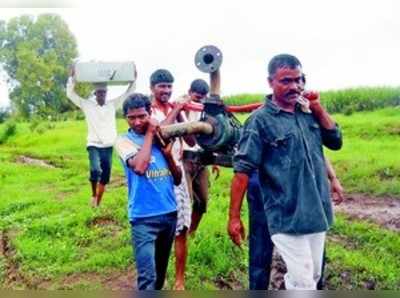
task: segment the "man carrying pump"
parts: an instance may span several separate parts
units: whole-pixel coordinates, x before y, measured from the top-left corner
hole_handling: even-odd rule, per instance
[[[158,122],[151,118],[151,104],[147,96],[140,94],[134,94],[124,102],[123,112],[129,126],[128,132],[117,139],[115,147],[123,163],[128,185],[128,215],[131,225],[132,241],[135,252],[135,258],[137,270],[137,281],[139,290],[161,290],[164,283],[170,252],[175,235],[177,218],[176,200],[173,186],[181,184],[182,173],[171,154],[171,144],[165,148],[161,148],[156,141],[156,135],[159,128]]]
[[[267,97],[264,106],[252,114],[246,122],[238,146],[238,150],[234,157],[234,169],[235,173],[232,183],[228,231],[233,242],[239,245],[244,235],[244,229],[240,217],[240,210],[244,194],[247,188],[249,176],[254,170],[258,170],[268,225],[272,241],[285,261],[288,271],[285,277],[286,289],[316,289],[316,284],[320,277],[324,246],[326,232],[333,222],[333,212],[331,203],[327,171],[322,147],[323,145],[333,150],[339,150],[342,145],[342,138],[339,128],[323,107],[315,93],[305,91],[305,82],[301,63],[296,57],[286,54],[274,56],[268,66],[268,82],[273,92],[272,96]],[[298,102],[304,102],[303,96],[309,99],[309,109],[303,109]]]

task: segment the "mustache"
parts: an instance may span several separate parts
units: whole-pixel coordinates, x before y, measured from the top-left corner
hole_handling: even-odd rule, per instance
[[[301,93],[297,91],[291,90],[293,91],[288,91],[290,92],[286,93],[286,96],[297,95],[299,95],[297,96],[301,95]]]

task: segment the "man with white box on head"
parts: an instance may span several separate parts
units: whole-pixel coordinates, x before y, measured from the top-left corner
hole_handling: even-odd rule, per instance
[[[136,70],[133,71],[128,88],[125,93],[118,97],[113,99],[106,100],[107,90],[107,82],[97,82],[99,78],[95,74],[86,78],[80,78],[80,81],[90,81],[94,82],[94,95],[85,100],[75,93],[74,87],[77,80],[76,67],[73,65],[70,76],[67,83],[67,97],[84,112],[88,130],[87,141],[87,146],[90,168],[90,181],[92,193],[91,203],[92,207],[99,207],[107,183],[109,183],[111,171],[112,159],[112,153],[114,142],[117,136],[116,121],[116,111],[130,94],[134,92],[135,88]],[[88,67],[96,67],[96,65],[87,63]]]

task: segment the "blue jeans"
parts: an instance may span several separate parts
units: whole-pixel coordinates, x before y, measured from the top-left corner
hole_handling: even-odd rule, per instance
[[[177,215],[176,211],[171,213],[155,216],[134,219],[131,223],[132,241],[135,253],[135,257],[137,272],[137,284],[139,290],[161,290],[164,283],[170,254],[175,234]]]
[[[272,260],[273,246],[268,228],[266,214],[264,210],[264,205],[259,182],[258,172],[253,172],[250,176],[248,185],[247,196],[249,211],[249,272],[249,290],[267,290],[269,284]]]
[[[104,185],[108,184],[110,178],[112,162],[112,154],[113,148],[111,147],[102,148],[91,146],[90,145],[87,149],[89,155],[90,171],[90,176],[89,180],[95,182],[99,182]]]

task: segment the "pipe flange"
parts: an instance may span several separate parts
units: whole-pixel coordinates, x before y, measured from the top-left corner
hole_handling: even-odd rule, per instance
[[[223,56],[221,51],[215,46],[211,45],[206,45],[208,46],[204,46],[198,50],[195,56],[195,64],[198,69],[203,72],[210,73],[217,71],[221,65]]]

